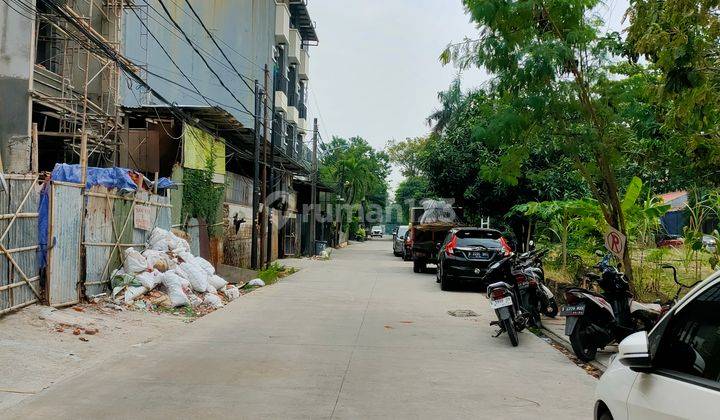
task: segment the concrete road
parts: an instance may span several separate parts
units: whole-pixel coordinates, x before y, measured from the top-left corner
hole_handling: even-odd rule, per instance
[[[243,297],[227,307],[186,326],[157,343],[139,347],[103,369],[92,371],[62,382],[29,399],[9,413],[0,413],[0,417],[24,419],[50,417],[57,419],[144,418],[394,418],[473,418],[564,419],[591,418],[595,380],[549,345],[527,332],[520,334],[520,346],[512,349],[506,336],[492,338],[493,329],[487,324],[494,318],[483,295],[469,292],[441,292],[432,274],[413,274],[411,264],[391,255],[391,242],[374,240],[335,251],[331,261],[295,260],[304,269],[279,283]],[[447,312],[454,310],[473,310],[478,317],[452,317]]]

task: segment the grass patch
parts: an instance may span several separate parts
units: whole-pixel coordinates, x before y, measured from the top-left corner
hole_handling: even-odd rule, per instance
[[[270,285],[276,283],[280,279],[288,276],[298,271],[295,267],[287,267],[277,262],[274,262],[268,267],[258,272],[258,277],[264,281],[266,285]]]
[[[661,266],[668,264],[675,266],[677,270],[679,280],[686,284],[692,284],[711,275],[714,271],[709,262],[711,255],[703,251],[689,254],[683,246],[676,248],[659,248],[637,249],[632,251],[635,294],[639,301],[651,302],[657,299],[664,301],[674,296],[679,287],[674,283],[671,271]],[[555,281],[560,285],[579,284],[584,272],[593,271],[592,267],[599,261],[599,257],[590,252],[572,250],[573,256],[568,259],[568,266],[563,270],[558,251],[551,248],[551,252],[545,262],[546,277]],[[684,289],[683,294],[689,290]]]

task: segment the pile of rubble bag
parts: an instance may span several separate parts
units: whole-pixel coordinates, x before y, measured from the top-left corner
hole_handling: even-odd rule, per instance
[[[156,227],[151,233],[146,251],[140,252],[132,247],[124,250],[123,266],[111,273],[112,298],[117,304],[133,305],[139,308],[152,310],[157,307],[172,308],[187,306],[195,308],[200,307],[211,310],[221,308],[225,303],[240,297],[240,290],[217,275],[211,263],[201,257],[192,255],[187,241],[171,232]]]

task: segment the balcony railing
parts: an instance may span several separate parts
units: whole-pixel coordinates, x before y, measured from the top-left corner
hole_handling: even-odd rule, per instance
[[[299,102],[298,107],[299,118],[303,119],[307,119],[307,107],[304,102]]]
[[[285,93],[286,95],[288,94],[288,90],[289,80],[287,76],[282,74],[276,74],[274,86],[276,92],[277,91],[281,91]]]

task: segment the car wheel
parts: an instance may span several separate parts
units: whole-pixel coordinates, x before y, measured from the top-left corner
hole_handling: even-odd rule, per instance
[[[414,262],[413,260],[413,272],[416,273],[420,273],[421,271],[421,264],[419,261],[415,260]]]
[[[442,273],[440,277],[440,282],[441,290],[446,291],[447,291],[451,290],[452,286],[451,282],[447,274],[443,272]]]
[[[402,255],[402,254],[396,251],[393,252],[393,253],[395,257],[401,257]]]
[[[614,420],[613,417],[609,411],[604,411],[598,418],[598,420]]]

